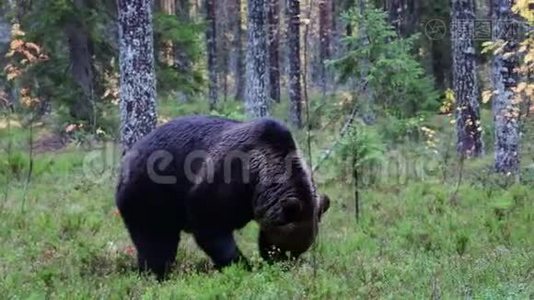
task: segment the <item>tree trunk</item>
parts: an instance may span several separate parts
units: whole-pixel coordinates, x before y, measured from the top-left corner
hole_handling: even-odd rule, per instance
[[[515,32],[511,31],[514,19],[514,15],[511,9],[512,4],[510,0],[492,0],[493,40],[496,42],[502,42],[507,41],[502,52],[494,56],[492,64],[492,82],[494,90],[492,105],[495,129],[495,170],[500,173],[517,175],[519,172],[520,160],[519,156],[520,138],[520,130],[519,126],[520,112],[520,101],[514,93],[513,89],[516,87],[519,80],[519,76],[515,70],[519,65],[517,55],[502,55],[506,53],[513,53],[517,52],[519,44]]]
[[[191,5],[189,0],[175,0],[175,6],[176,10],[175,14],[185,20],[189,19],[190,13]]]
[[[482,130],[480,122],[479,96],[476,71],[476,66],[474,42],[474,25],[475,17],[473,0],[452,0],[452,9],[451,32],[453,59],[453,89],[455,93],[456,105],[457,151],[463,156],[479,156],[484,153],[482,137]]]
[[[9,15],[14,13],[14,6],[5,4],[0,4],[0,58],[1,56],[0,62],[5,66],[5,55],[9,48],[10,43],[11,39],[12,21],[12,17]],[[4,108],[8,108],[12,109],[14,105],[13,97],[9,95],[10,92],[7,83],[6,79],[2,78],[0,80],[0,111]]]
[[[234,17],[235,21],[233,25],[235,32],[234,44],[235,60],[235,99],[240,101],[244,101],[245,85],[245,71],[243,49],[243,34],[241,12],[242,14],[242,5],[241,0],[234,0],[236,8]]]
[[[387,9],[389,16],[389,20],[395,29],[395,30],[399,36],[401,35],[402,19],[404,14],[403,11],[404,6],[402,0],[389,0],[391,1],[387,1],[388,8]]]
[[[268,0],[268,23],[269,57],[269,64],[270,86],[270,98],[276,102],[280,102],[280,75],[279,56],[280,30],[280,21],[279,17],[280,11],[280,4],[279,0]]]
[[[288,41],[289,80],[289,89],[290,111],[290,120],[293,125],[300,128],[302,125],[302,107],[301,84],[301,72],[300,49],[300,0],[286,0],[287,7]]]
[[[267,37],[265,25],[265,4],[264,0],[248,0],[248,41],[246,61],[246,110],[249,117],[263,117],[268,115],[269,103],[267,93],[267,86],[269,78],[267,77],[267,54],[268,48]]]
[[[176,41],[173,45],[173,57],[174,59],[173,66],[179,73],[183,73],[188,72],[191,68],[191,59],[188,55],[183,49],[186,48],[184,45]],[[189,0],[175,0],[175,14],[181,22],[190,22],[190,10],[191,8]],[[191,94],[188,92],[179,92],[176,97],[182,102],[189,102]]]
[[[219,83],[222,84],[221,88],[223,95],[223,101],[227,101],[228,97],[228,79],[230,75],[230,53],[232,50],[232,40],[231,30],[234,22],[231,17],[234,13],[234,8],[232,4],[232,0],[224,0],[219,2],[220,4],[219,8],[217,11],[217,20],[216,24],[217,28],[217,36],[216,34],[217,42],[217,55]]]
[[[174,53],[173,49],[174,49],[172,41],[166,40],[162,41],[161,56],[162,62],[169,66],[174,66]],[[176,5],[175,0],[159,0],[159,8],[163,13],[171,15],[175,15],[176,11]]]
[[[208,85],[209,91],[209,105],[210,109],[214,109],[216,104],[217,104],[218,98],[217,57],[216,29],[216,13],[215,0],[205,0],[204,4],[205,6],[207,26],[206,27],[206,32],[207,52],[209,79]]]
[[[121,122],[121,142],[125,151],[131,148],[133,144],[154,129],[157,121],[156,102],[156,94],[152,18],[151,1],[143,0],[118,0],[118,10],[120,53],[120,100]]]
[[[331,56],[331,41],[332,27],[331,29],[332,21],[332,2],[336,0],[321,0],[319,3],[319,39],[320,37],[319,48],[320,72],[320,76],[319,80],[323,96],[326,95],[327,85],[328,81],[327,76],[327,71],[325,63]]]
[[[418,10],[419,4],[417,0],[390,0],[385,2],[385,7],[389,14],[389,18],[390,22],[394,27],[398,35],[404,37],[408,36],[414,32],[419,21],[419,14]]]
[[[92,46],[87,29],[78,19],[74,18],[66,24],[65,30],[68,42],[70,61],[70,72],[73,79],[79,87],[81,92],[80,96],[75,99],[70,109],[70,115],[77,120],[86,121],[94,126],[94,75],[92,63]],[[86,3],[82,0],[75,0],[74,3],[76,10],[80,11],[86,8]]]

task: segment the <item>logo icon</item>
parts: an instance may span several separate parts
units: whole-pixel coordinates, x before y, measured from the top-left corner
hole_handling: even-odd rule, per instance
[[[438,19],[433,19],[426,22],[424,30],[425,31],[425,35],[431,40],[439,40],[445,38],[445,37],[447,33],[447,27],[446,23],[442,20]]]

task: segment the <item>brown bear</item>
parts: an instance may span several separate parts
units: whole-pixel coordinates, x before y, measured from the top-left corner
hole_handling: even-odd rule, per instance
[[[306,251],[314,242],[320,217],[328,209],[329,201],[327,197],[317,195],[315,185],[307,167],[288,128],[276,120],[266,118],[245,122],[210,116],[188,116],[178,118],[159,127],[136,143],[123,157],[120,176],[116,191],[116,203],[138,253],[138,264],[141,271],[149,270],[162,279],[175,259],[181,231],[192,233],[198,245],[212,260],[216,267],[220,268],[239,261],[246,261],[237,247],[233,235],[234,230],[242,228],[252,219],[260,224],[259,246],[262,257],[271,260],[285,257],[286,252],[295,257]]]

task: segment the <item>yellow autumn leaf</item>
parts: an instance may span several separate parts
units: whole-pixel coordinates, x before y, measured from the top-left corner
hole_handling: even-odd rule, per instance
[[[504,59],[508,59],[514,55],[516,53],[512,52],[506,52],[508,53],[504,53],[503,56]]]
[[[482,96],[482,101],[485,105],[487,103],[491,100],[493,93],[492,91],[483,91]]]
[[[24,44],[26,45],[25,46],[30,49],[32,49],[36,51],[38,54],[40,51],[40,47],[34,43],[28,42]]]
[[[16,40],[12,40],[10,44],[10,49],[13,50],[19,49],[24,43],[22,40],[14,39]]]
[[[18,74],[14,72],[10,73],[8,73],[7,76],[6,75],[8,81],[11,81],[18,77]]]
[[[524,91],[526,89],[527,85],[527,83],[525,82],[520,82],[515,89],[516,94],[517,93],[520,93]]]

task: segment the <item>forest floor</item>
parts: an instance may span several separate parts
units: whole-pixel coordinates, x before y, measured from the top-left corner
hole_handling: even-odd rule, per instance
[[[455,175],[446,180],[436,176],[421,178],[388,178],[377,186],[364,189],[361,194],[361,216],[355,220],[353,193],[351,181],[333,173],[336,167],[320,169],[319,174],[324,179],[319,189],[329,195],[333,203],[323,220],[317,245],[298,262],[288,267],[263,265],[256,250],[257,226],[253,223],[236,234],[240,248],[255,263],[255,271],[249,272],[235,266],[219,272],[213,270],[208,259],[195,245],[191,237],[185,234],[180,245],[175,269],[170,279],[160,284],[151,278],[139,277],[134,270],[135,252],[115,208],[113,195],[118,152],[113,144],[102,145],[99,149],[85,149],[71,145],[59,150],[35,154],[31,182],[26,182],[27,152],[22,150],[28,131],[12,127],[11,138],[14,149],[9,158],[2,152],[0,174],[0,295],[9,299],[80,299],[89,298],[112,299],[190,299],[236,298],[247,299],[352,299],[356,298],[445,299],[526,299],[534,297],[534,196],[532,182],[519,183],[504,188],[482,175],[491,163],[492,156],[466,164],[464,178],[457,188]],[[2,150],[6,145],[6,130],[0,129]],[[533,139],[524,138],[525,143],[532,143]],[[336,136],[329,132],[317,134]]]

